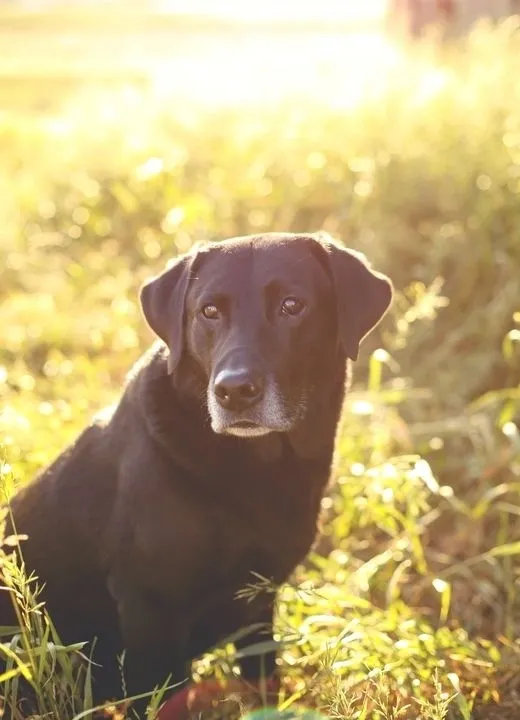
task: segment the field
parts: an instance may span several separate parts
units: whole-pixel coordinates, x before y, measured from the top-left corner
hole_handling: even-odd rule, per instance
[[[220,103],[182,79],[186,49],[180,44],[169,69],[162,66],[170,38],[163,23],[135,21],[133,54],[126,43],[110,45],[118,61],[111,61],[92,17],[6,14],[0,17],[0,471],[6,492],[29,480],[67,444],[100,408],[116,400],[128,369],[152,340],[136,302],[139,284],[196,241],[267,230],[324,230],[366,253],[376,267],[392,277],[397,291],[393,309],[362,350],[338,439],[333,481],[324,504],[323,533],[313,553],[281,592],[278,615],[282,678],[281,707],[304,705],[345,720],[514,720],[520,715],[520,560],[520,26],[514,18],[495,28],[481,25],[466,39],[441,47],[431,38],[398,53],[367,40],[389,62],[366,67],[363,76],[374,92],[364,92],[351,67],[343,77],[334,50],[324,71],[312,78],[312,97],[302,83],[292,99],[263,81],[269,102],[246,92],[233,103],[233,86],[216,80],[226,102]],[[60,684],[52,670],[55,660],[72,673],[77,649],[52,646],[43,620],[25,608],[18,640],[3,643],[14,672],[3,680],[7,703],[15,698],[19,671],[31,678],[46,717],[69,720],[89,708],[88,674],[80,686],[71,675]],[[194,665],[195,675],[224,675],[233,658],[228,647]],[[15,578],[20,593],[31,606],[33,586]],[[122,31],[109,16],[104,31],[110,42]],[[187,47],[202,48],[205,29],[197,28]],[[333,47],[341,48],[339,30],[322,29],[334,36]],[[204,64],[201,60],[192,83],[202,82]],[[152,66],[144,66],[149,47],[156,48]],[[47,649],[47,656],[32,652],[24,642]],[[187,30],[169,29],[179,41]],[[296,48],[308,29],[291,39]],[[224,68],[237,63],[226,55]]]

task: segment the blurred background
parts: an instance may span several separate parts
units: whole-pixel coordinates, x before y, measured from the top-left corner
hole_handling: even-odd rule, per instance
[[[518,718],[520,497],[520,25],[518,0],[226,0],[55,3],[11,0],[0,3],[0,464],[6,486],[28,481],[70,441],[96,411],[117,398],[127,370],[151,340],[136,301],[139,284],[197,241],[270,230],[309,231],[324,229],[362,252],[394,281],[397,293],[392,311],[363,349],[339,440],[334,483],[324,503],[326,518],[322,542],[294,582],[318,585],[321,593],[306,600],[288,586],[280,604],[280,623],[301,639],[284,654],[286,698],[312,696],[313,703],[344,718],[451,718]],[[215,671],[209,660],[200,672]]]

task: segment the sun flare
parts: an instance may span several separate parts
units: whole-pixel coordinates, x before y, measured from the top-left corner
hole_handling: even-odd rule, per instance
[[[153,65],[152,71],[155,90],[164,98],[179,96],[196,100],[207,105],[242,105],[300,100],[339,106],[354,106],[364,97],[377,94],[399,59],[399,51],[384,33],[384,21],[387,4],[385,0],[367,0],[363,2],[347,2],[343,0],[305,1],[287,0],[283,3],[273,0],[261,2],[193,0],[189,7],[179,0],[167,0],[160,4],[162,11],[170,13],[188,12],[190,16],[202,17],[215,21],[213,31],[202,36],[195,34],[182,40],[182,59],[174,54],[164,62]],[[219,21],[233,23],[232,27],[219,25]]]
[[[259,2],[255,0],[191,0],[188,6],[185,0],[164,0],[158,4],[162,10],[169,12],[181,12],[189,14],[232,18],[240,20],[268,20],[301,21],[309,20],[362,22],[377,20],[383,16],[386,10],[387,0],[323,0],[319,3],[315,0],[263,0]]]

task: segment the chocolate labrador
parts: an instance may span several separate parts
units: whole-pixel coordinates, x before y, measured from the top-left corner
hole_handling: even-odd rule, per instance
[[[258,632],[272,624],[273,594],[260,593],[252,602],[236,599],[237,592],[253,579],[252,571],[281,584],[304,558],[314,541],[321,498],[329,476],[337,423],[344,395],[347,359],[356,360],[360,342],[386,312],[392,296],[390,280],[371,269],[362,255],[341,246],[323,234],[272,233],[207,243],[176,259],[166,271],[143,286],[140,298],[145,318],[161,341],[136,365],[120,401],[110,417],[94,421],[35,482],[22,489],[11,502],[16,532],[29,535],[21,546],[27,566],[45,583],[44,599],[64,642],[98,639],[94,659],[104,667],[96,675],[96,696],[102,699],[121,695],[121,683],[113,658],[124,649],[128,694],[146,691],[169,677],[182,680],[192,659],[242,627],[254,625]],[[249,656],[241,662],[244,676],[259,676],[259,657]],[[275,666],[273,655],[263,659],[267,673]]]

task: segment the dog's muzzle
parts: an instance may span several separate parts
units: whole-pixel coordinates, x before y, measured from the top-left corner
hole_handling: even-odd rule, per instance
[[[292,415],[287,409],[273,377],[266,377],[244,366],[243,368],[224,368],[218,371],[214,379],[209,382],[207,393],[207,403],[213,431],[219,434],[227,434],[242,437],[257,437],[272,432],[284,432],[290,430],[293,424]]]

